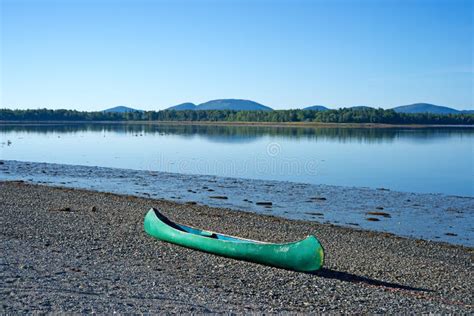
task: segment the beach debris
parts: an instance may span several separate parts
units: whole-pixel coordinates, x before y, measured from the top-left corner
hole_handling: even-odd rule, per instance
[[[63,207],[59,208],[54,208],[48,209],[48,211],[55,212],[73,212],[73,210],[69,207]]]
[[[194,201],[189,201],[184,203],[187,205],[195,205],[198,203]]]
[[[96,206],[92,206],[91,209],[92,212],[96,212],[97,211],[97,207]]]
[[[448,212],[450,212],[462,214],[464,212],[453,207],[449,207],[445,210]]]
[[[320,216],[324,216],[324,213],[316,212],[307,212],[305,213],[309,215]]]
[[[367,221],[380,221],[380,219],[371,217],[366,218]]]
[[[391,218],[391,215],[389,213],[383,212],[369,212],[365,213],[368,215],[381,216],[388,218]]]
[[[229,198],[226,196],[209,196],[209,198],[216,199],[223,199],[227,200]]]
[[[457,234],[448,232],[449,233],[445,233],[446,236],[459,236]]]
[[[258,202],[256,202],[256,205],[265,206],[272,206],[273,204],[272,202],[262,201]]]
[[[325,201],[328,199],[324,197],[310,197],[309,199],[312,201]]]
[[[381,187],[379,188],[377,188],[377,190],[382,191],[390,191],[390,189],[385,188]]]
[[[13,180],[15,181],[10,181],[10,183],[20,184],[26,182],[23,180]]]

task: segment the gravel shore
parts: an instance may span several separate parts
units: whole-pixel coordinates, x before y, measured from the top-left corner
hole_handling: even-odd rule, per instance
[[[385,188],[373,189],[369,188],[320,185],[301,183],[223,177],[113,168],[5,160],[0,162],[0,181],[17,181],[22,180],[28,183],[90,190],[186,203],[201,204],[217,208],[225,208],[281,217],[294,220],[314,221],[322,223],[389,233],[405,237],[446,242],[474,248],[474,197],[392,191]]]
[[[1,304],[0,313],[25,312],[95,312],[99,313],[158,312],[287,312],[408,313],[420,312],[473,313],[473,248],[398,237],[385,233],[379,233],[310,222],[280,218],[205,206],[179,204],[169,201],[134,197],[74,189],[59,188],[15,182],[0,182],[1,255],[0,262],[0,292]],[[220,257],[161,242],[146,235],[143,230],[143,216],[150,207],[156,207],[173,220],[186,224],[242,237],[274,242],[292,241],[304,238],[308,234],[315,234],[326,248],[325,269],[313,274],[299,273]]]

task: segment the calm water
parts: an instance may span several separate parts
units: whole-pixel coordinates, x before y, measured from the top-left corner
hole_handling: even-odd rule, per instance
[[[443,193],[453,195],[474,196],[474,129],[448,128],[418,129],[301,128],[244,127],[161,125],[38,125],[34,126],[0,125],[0,159],[121,168],[193,174],[200,174],[269,180],[278,180],[308,183],[377,188],[381,187],[399,191],[434,193]]]

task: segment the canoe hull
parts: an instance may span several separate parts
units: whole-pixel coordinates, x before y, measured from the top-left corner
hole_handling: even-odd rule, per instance
[[[298,271],[308,272],[317,270],[322,267],[324,259],[324,251],[318,240],[313,236],[309,236],[305,239],[294,243],[278,244],[266,243],[227,236],[210,232],[206,232],[208,236],[190,233],[169,225],[171,224],[176,225],[168,220],[160,213],[156,209],[152,209],[145,215],[144,226],[145,231],[150,235],[160,240],[190,248],[226,257],[253,262],[276,267]],[[190,228],[194,231],[200,231]],[[210,238],[211,235],[216,237]]]

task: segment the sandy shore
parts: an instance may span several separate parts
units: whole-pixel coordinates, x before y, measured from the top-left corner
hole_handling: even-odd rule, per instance
[[[269,311],[310,312],[333,311],[350,313],[371,312],[411,313],[422,312],[473,313],[473,285],[472,248],[397,237],[391,235],[310,222],[291,220],[198,205],[185,205],[172,202],[72,189],[57,188],[14,182],[0,182],[0,215],[2,226],[0,269],[1,289],[1,313],[22,312],[90,312],[107,313],[114,312],[254,312]],[[150,207],[157,207],[172,219],[187,224],[249,238],[275,242],[291,241],[303,238],[308,234],[316,234],[325,247],[327,256],[325,269],[315,274],[298,273],[220,257],[187,249],[155,240],[144,233],[142,226],[143,216]]]

